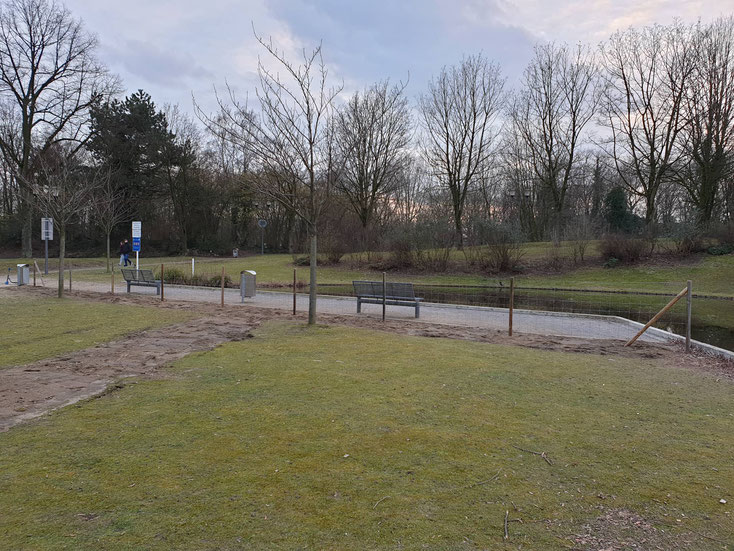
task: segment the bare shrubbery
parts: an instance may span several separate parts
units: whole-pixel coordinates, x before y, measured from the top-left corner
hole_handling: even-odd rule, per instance
[[[618,262],[633,263],[638,261],[649,251],[650,245],[647,240],[622,234],[609,234],[604,237],[600,244],[600,251],[603,259],[607,261],[609,265],[614,265],[613,258]]]

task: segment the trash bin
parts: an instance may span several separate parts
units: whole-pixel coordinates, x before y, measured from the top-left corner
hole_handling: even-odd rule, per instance
[[[254,297],[256,294],[256,272],[251,270],[246,270],[241,272],[240,285],[240,289],[241,299],[242,303],[246,297]]]
[[[232,253],[232,254],[234,258],[238,258],[239,254],[239,249],[237,248],[233,248]]]
[[[17,264],[17,285],[19,286],[24,285],[28,285],[30,281],[30,266],[27,264]]]

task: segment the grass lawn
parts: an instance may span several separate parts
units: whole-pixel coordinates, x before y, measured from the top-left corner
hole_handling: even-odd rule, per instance
[[[4,327],[0,334],[0,367],[23,364],[76,350],[87,348],[102,342],[108,341],[129,333],[179,322],[191,317],[190,313],[179,311],[169,311],[145,307],[107,304],[63,299],[21,297],[9,292],[0,294],[0,310],[3,314]]]
[[[0,549],[499,549],[570,549],[586,524],[612,510],[634,511],[659,531],[645,536],[629,525],[611,535],[646,538],[665,549],[676,549],[683,539],[695,542],[690,550],[725,549],[721,542],[734,542],[734,412],[734,384],[711,375],[660,366],[650,361],[553,352],[441,339],[411,338],[353,329],[270,324],[250,339],[186,358],[171,368],[169,379],[139,382],[103,397],[72,406],[0,436]],[[509,542],[502,542],[504,512],[509,512]],[[553,464],[514,447],[546,452]]]

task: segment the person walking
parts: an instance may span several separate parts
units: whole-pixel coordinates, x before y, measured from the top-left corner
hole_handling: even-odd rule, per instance
[[[124,241],[121,241],[119,245],[119,253],[120,257],[119,264],[122,268],[124,262],[125,262]],[[127,266],[126,262],[124,265]]]
[[[125,239],[122,248],[122,250],[124,258],[124,267],[128,266],[128,264],[132,265],[132,263],[129,259],[129,255],[132,249],[127,239]]]

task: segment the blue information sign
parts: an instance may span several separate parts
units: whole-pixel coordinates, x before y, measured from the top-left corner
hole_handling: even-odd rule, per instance
[[[141,238],[139,237],[133,237],[132,240],[132,248],[134,252],[140,252],[141,250]]]

